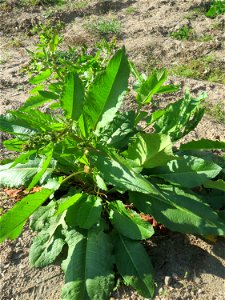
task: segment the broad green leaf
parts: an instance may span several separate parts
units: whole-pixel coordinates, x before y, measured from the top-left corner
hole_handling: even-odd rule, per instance
[[[100,172],[102,176],[106,183],[113,185],[117,190],[124,192],[128,190],[137,191],[148,194],[149,193],[158,193],[158,190],[147,180],[143,176],[139,174],[134,172],[130,167],[130,169],[126,166],[120,163],[115,160],[105,156],[97,152],[93,152],[90,158],[93,164]]]
[[[138,112],[135,117],[135,125],[138,125],[140,121],[142,121],[144,118],[145,122],[148,116],[148,112],[146,111],[142,111],[142,110]]]
[[[225,181],[224,181],[221,179],[220,179],[216,181],[209,180],[204,183],[203,186],[206,188],[216,189],[221,190],[225,192]]]
[[[38,168],[44,163],[44,159],[40,160],[42,159],[36,158],[38,159],[30,160],[26,163],[22,164],[18,163],[15,167],[11,168],[11,167],[13,163],[11,163],[4,165],[0,166],[0,186],[15,187],[27,186],[32,179],[34,175],[38,172]],[[53,166],[48,167],[42,175],[42,176],[39,180],[43,181],[46,178],[51,174],[53,170]]]
[[[162,166],[157,168],[152,171],[152,174],[164,179],[169,182],[174,183],[187,188],[192,188],[203,184],[210,179],[215,177],[219,174],[222,169],[219,165],[216,164],[211,161],[209,161],[199,158],[191,156],[185,156],[184,156],[172,161],[168,162],[166,166]]]
[[[42,184],[42,187],[45,188],[50,189],[54,189],[55,191],[58,190],[63,181],[63,176],[59,176],[61,177],[52,178],[50,177],[45,184]]]
[[[207,139],[200,139],[202,140],[193,141],[183,144],[180,145],[180,150],[193,150],[210,149],[225,149],[225,142],[221,141],[215,141]]]
[[[153,276],[153,268],[150,259],[145,250],[143,246],[139,243],[135,241],[132,241],[126,238],[119,234],[118,234],[115,241],[116,243],[115,247],[115,251],[116,265],[120,275],[122,276],[125,283],[130,286],[137,290],[139,294],[146,298],[152,298],[154,293],[154,285],[155,287]]]
[[[53,263],[62,251],[63,247],[65,243],[64,238],[61,233],[60,229],[56,228],[56,226],[59,224],[55,224],[55,225],[55,229],[53,223],[46,232],[42,232],[37,236],[33,239],[33,242],[30,249],[29,256],[29,260],[32,266],[39,267],[43,267]]]
[[[56,215],[58,215],[62,213],[66,210],[71,206],[75,204],[76,203],[81,200],[81,199],[84,195],[82,193],[78,193],[76,194],[71,197],[70,197],[63,202],[59,205],[57,210]]]
[[[152,124],[161,117],[165,114],[166,114],[167,110],[165,109],[160,109],[162,110],[157,110],[152,113],[150,113],[152,114],[145,119],[147,125],[150,126]]]
[[[155,131],[156,133],[160,133],[169,134],[172,140],[174,141],[179,139],[195,128],[201,119],[204,113],[204,109],[199,108],[201,101],[206,98],[206,94],[202,93],[198,98],[192,98],[189,92],[186,92],[183,99],[180,100],[168,105],[165,109],[161,117],[157,119],[154,125]]]
[[[0,186],[15,187],[25,186],[37,172],[37,169],[40,163],[40,160],[31,160],[24,164],[18,164],[13,168],[10,167],[14,164],[12,163],[0,166]]]
[[[139,85],[145,80],[142,75],[137,69],[135,64],[133,62],[129,61],[130,69],[133,76],[134,74],[134,76],[138,82],[139,84]]]
[[[81,114],[83,109],[84,99],[84,91],[81,79],[79,77],[76,73],[73,72],[68,74],[63,89],[61,100],[61,104],[63,109],[64,109],[66,117],[70,119],[77,120],[78,120]]]
[[[120,149],[126,146],[127,146],[130,137],[135,134],[136,131],[135,126],[135,112],[133,111],[129,111],[120,113],[122,112],[117,113],[115,117],[111,123],[109,123],[107,127],[100,131],[100,141],[103,143],[109,144],[118,149]]]
[[[0,229],[1,227],[0,236],[0,242],[2,242],[6,239],[8,238],[12,238],[12,235],[13,232],[17,231],[16,235],[13,236],[13,238],[15,238],[19,235],[22,230],[22,224],[25,224],[26,221],[29,217],[40,205],[46,201],[53,192],[53,190],[44,189],[34,194],[29,195],[25,197],[19,202],[16,203],[12,209],[11,209],[1,217],[0,218]]]
[[[204,235],[210,234],[215,235],[225,235],[225,224],[220,219],[217,213],[211,209],[209,205],[201,201],[201,199],[194,195],[172,186],[162,186],[160,195],[145,195],[140,193],[130,192],[129,201],[135,205],[140,211],[151,215],[160,223],[164,224],[168,229],[184,233],[190,233]]]
[[[126,209],[126,208],[122,201],[114,201],[109,204],[110,212],[110,220],[113,225],[119,233],[120,233],[126,237],[131,239],[134,240],[140,240],[149,238],[154,234],[154,230],[150,223],[147,222],[142,219],[139,214],[137,214],[134,210],[128,209]]]
[[[49,226],[49,219],[53,216],[54,216],[56,205],[57,202],[56,202],[52,200],[45,206],[41,206],[34,212],[30,218],[30,222],[29,224],[31,229],[34,231],[40,232],[48,228]]]
[[[73,227],[79,226],[80,228],[87,229],[91,228],[94,225],[99,222],[100,216],[101,216],[102,206],[102,202],[101,198],[94,195],[83,195],[83,197],[75,202],[68,210],[66,218],[67,224]]]
[[[146,104],[150,102],[154,94],[159,93],[160,89],[162,86],[162,85],[166,80],[168,75],[166,70],[156,70],[152,72],[152,73],[146,80],[141,83],[140,87],[139,89],[138,87],[137,102],[141,104]]]
[[[161,86],[157,92],[157,94],[170,93],[178,91],[180,88],[180,86],[179,85],[175,85],[171,84],[172,85]]]
[[[27,163],[31,155],[35,154],[38,151],[36,150],[30,150],[30,151],[22,153],[19,157],[17,157],[11,165],[10,168],[14,168],[18,163],[24,164]]]
[[[41,95],[37,95],[29,97],[26,101],[19,109],[21,111],[27,110],[27,109],[39,107],[41,105],[49,101],[49,98],[47,98]]]
[[[84,106],[84,116],[87,123],[89,133],[97,127],[97,131],[104,127],[112,121],[116,113],[119,109],[122,103],[123,97],[128,85],[129,69],[129,64],[125,53],[125,48],[118,50],[103,73],[99,75],[90,87]]]
[[[66,236],[66,241],[69,247],[67,259],[63,262],[62,267],[65,273],[65,285],[62,290],[62,300],[107,300],[114,285],[113,265],[112,246],[108,235],[103,232],[102,228],[97,228],[97,227],[90,230],[84,235],[73,230],[69,232],[65,232]]]
[[[56,258],[61,252],[65,242],[61,232],[62,228],[66,228],[67,226],[64,220],[65,213],[59,216],[54,217],[55,207],[55,202],[51,201],[46,207],[41,207],[37,210],[32,218],[30,225],[33,230],[39,231],[39,233],[33,240],[32,245],[30,249],[29,257],[31,264],[37,267],[43,267],[53,262]]]
[[[26,220],[25,222],[21,222],[21,224],[19,225],[9,233],[8,233],[6,238],[4,236],[3,240],[1,240],[1,233],[0,236],[0,243],[5,240],[7,237],[7,239],[12,240],[16,239],[21,233],[25,224],[26,224]],[[0,219],[0,225],[1,223],[1,217]]]
[[[107,186],[105,182],[101,176],[98,174],[93,174],[95,175],[94,178],[95,181],[99,189],[106,191],[108,190]]]
[[[206,192],[209,192],[206,194],[205,192],[201,197],[201,198],[203,202],[208,204],[211,208],[217,211],[219,215],[219,211],[225,207],[225,192],[220,190],[221,189],[215,189],[215,188],[211,190]]]
[[[132,160],[144,168],[152,168],[166,164],[169,161],[175,158],[173,154],[171,140],[169,136],[162,134],[154,134],[138,133],[132,140],[132,141],[128,148],[127,154],[127,158]]]
[[[47,79],[51,76],[52,72],[50,69],[48,69],[41,72],[41,73],[29,79],[29,82],[32,84],[37,84],[41,83]]]
[[[27,189],[29,191],[39,182],[42,177],[49,167],[49,166],[51,162],[54,148],[52,143],[51,143],[47,146],[47,150],[46,148],[44,159],[42,159],[42,162],[37,171],[37,172],[30,183]]]
[[[4,115],[0,115],[0,130],[2,130],[2,131],[14,134],[29,135],[30,135],[38,131],[32,124],[30,124],[28,117],[27,120],[20,119],[20,118],[16,116],[11,114],[12,113],[8,113]]]
[[[3,143],[3,144],[5,147],[7,149],[11,151],[22,152],[23,148],[24,141],[19,138],[15,138],[10,140],[5,140]],[[28,136],[25,138],[28,139]]]
[[[48,114],[44,113],[37,109],[33,109],[26,111],[27,110],[22,111],[18,110],[17,111],[13,111],[13,115],[19,119],[24,121],[28,121],[29,125],[33,127],[36,131],[48,133],[49,131],[53,131],[61,130],[65,129],[65,125],[61,122],[60,123],[56,117],[58,116],[53,116],[53,114]]]
[[[45,84],[39,84],[41,85],[37,85],[29,91],[29,94],[33,94],[36,95],[38,91],[39,92],[41,90],[45,89]]]
[[[43,97],[46,99],[51,100],[55,100],[59,98],[58,94],[56,94],[56,93],[44,90],[39,90],[38,93]]]

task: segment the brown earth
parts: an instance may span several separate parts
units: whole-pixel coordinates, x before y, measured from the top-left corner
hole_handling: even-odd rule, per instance
[[[93,23],[97,18],[106,20],[115,18],[120,22],[121,26],[117,39],[119,45],[124,43],[131,59],[143,70],[150,70],[153,66],[171,68],[186,63],[192,59],[210,55],[215,58],[210,68],[220,68],[224,83],[225,60],[224,62],[225,34],[224,28],[225,20],[224,15],[211,19],[205,17],[201,11],[209,1],[196,0],[192,1],[171,0],[107,1],[69,1],[66,7],[56,7],[35,6],[19,7],[16,1],[0,1],[0,8],[1,26],[0,41],[1,97],[0,101],[2,113],[17,107],[26,100],[30,86],[27,81],[27,77],[20,69],[30,61],[25,48],[31,49],[37,41],[36,37],[30,35],[29,31],[38,20],[44,21],[48,18],[65,22],[65,45],[71,45],[80,44],[84,42],[91,46],[100,37],[96,34],[90,33],[87,29],[86,23]],[[155,268],[155,277],[157,286],[155,299],[197,299],[220,300],[225,299],[225,239],[221,238],[214,242],[210,243],[198,237],[170,232],[164,235],[156,236],[145,244]],[[4,243],[1,247],[0,262],[1,268],[0,281],[2,300],[24,300],[28,299],[45,300],[60,300],[60,288],[63,284],[63,275],[58,265],[49,266],[41,270],[30,268],[28,260],[28,253],[33,234],[26,225],[21,237],[14,241]],[[225,109],[225,84],[203,80],[182,78],[174,75],[169,77],[169,82],[181,84],[181,92],[156,99],[160,106],[181,97],[186,87],[190,89],[193,95],[197,95],[200,91],[208,92],[207,107],[213,107],[218,104],[221,111]],[[219,121],[216,114],[206,115],[195,131],[190,134],[186,139],[208,138],[225,140],[225,124]],[[169,34],[184,25],[189,25],[194,31],[192,40],[181,41],[170,38]],[[121,286],[118,291],[114,292],[111,299],[143,299],[127,287]],[[15,199],[11,199],[2,191],[0,197],[1,202],[0,207],[7,209],[13,205]],[[206,35],[212,35],[213,39],[203,42],[198,39]],[[81,2],[85,5],[81,8],[74,8],[74,2]],[[0,153],[4,156],[9,154],[2,148]],[[207,68],[202,72],[208,72]],[[2,139],[6,138],[3,134]]]

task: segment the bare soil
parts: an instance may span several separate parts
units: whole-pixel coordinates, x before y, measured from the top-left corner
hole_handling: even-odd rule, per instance
[[[65,23],[65,45],[73,45],[85,43],[91,46],[99,39],[99,35],[91,33],[87,30],[86,24],[91,23],[98,19],[110,19],[115,18],[120,22],[121,26],[117,39],[119,45],[125,44],[126,48],[131,59],[143,70],[149,70],[153,67],[165,67],[170,69],[200,57],[211,55],[214,59],[211,68],[218,68],[225,72],[224,52],[225,48],[224,14],[213,19],[206,18],[201,12],[209,1],[193,0],[151,0],[128,0],[114,1],[98,1],[87,1],[83,8],[74,8],[71,3],[80,1],[72,1],[65,7],[57,7],[35,6],[19,7],[17,1],[0,1],[0,23],[1,27],[0,38],[1,100],[1,113],[19,106],[26,100],[30,87],[27,76],[21,72],[22,67],[30,61],[25,48],[31,49],[37,41],[37,37],[29,35],[29,31],[39,20],[43,22],[47,19],[60,20]],[[145,244],[155,268],[155,277],[157,285],[155,299],[188,299],[221,300],[225,299],[225,238],[220,238],[213,242],[191,235],[183,235],[176,233],[169,232],[165,234],[156,236]],[[60,300],[60,290],[63,284],[63,275],[58,264],[41,269],[36,269],[29,267],[28,254],[33,234],[26,225],[21,236],[15,241],[8,241],[1,245],[0,262],[1,271],[0,276],[1,300],[24,300],[28,299],[43,300]],[[174,75],[169,77],[169,82],[182,85],[181,92],[156,99],[158,104],[162,106],[181,97],[186,87],[190,89],[193,95],[197,95],[200,91],[208,92],[207,107],[213,107],[218,104],[221,110],[225,112],[225,85],[221,83],[211,82],[199,79],[184,78]],[[218,121],[217,115],[206,115],[194,132],[190,133],[187,139],[209,138],[220,140],[225,140],[225,124]],[[192,27],[194,33],[192,39],[181,41],[171,38],[169,34],[184,25]],[[143,299],[130,289],[122,285],[110,298],[118,300]],[[11,207],[16,201],[0,191],[0,206],[5,210]],[[211,35],[213,39],[203,42],[198,39],[206,35]],[[9,154],[2,148],[0,153],[3,157]],[[2,134],[1,139],[8,138]],[[202,72],[210,72],[206,69]]]

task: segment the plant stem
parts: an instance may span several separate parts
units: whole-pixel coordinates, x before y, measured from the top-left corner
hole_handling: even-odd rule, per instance
[[[62,185],[64,183],[74,176],[78,175],[79,174],[84,173],[84,171],[78,171],[80,172],[76,172],[71,174],[65,178],[62,182]]]

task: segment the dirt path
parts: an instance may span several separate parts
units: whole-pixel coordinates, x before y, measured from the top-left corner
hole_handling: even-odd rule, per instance
[[[0,13],[1,23],[0,43],[1,97],[0,102],[1,112],[5,113],[9,109],[18,107],[27,98],[30,87],[27,81],[27,77],[20,69],[27,63],[29,58],[25,49],[32,47],[36,41],[36,37],[28,35],[29,31],[36,22],[48,18],[55,20],[59,19],[65,23],[65,44],[72,46],[84,42],[91,45],[99,39],[99,34],[91,25],[95,24],[97,20],[116,21],[120,26],[117,35],[118,44],[125,44],[130,57],[143,70],[150,70],[154,67],[165,67],[169,69],[171,74],[169,81],[181,85],[181,92],[157,99],[160,106],[181,96],[187,85],[194,96],[201,91],[206,91],[209,95],[206,103],[207,114],[197,128],[188,138],[196,139],[201,137],[225,140],[225,125],[223,119],[225,108],[225,65],[224,56],[225,46],[224,42],[225,36],[225,15],[212,19],[206,18],[203,12],[205,3],[210,1],[166,0],[88,1],[82,1],[68,1],[68,5],[64,7],[19,7],[16,1],[0,1],[1,8]],[[154,237],[146,246],[154,264],[156,274],[157,290],[155,299],[186,299],[223,300],[225,296],[225,240],[222,238],[211,244],[197,237],[190,235],[186,236],[174,233],[168,233],[167,235]],[[63,276],[58,265],[47,267],[42,270],[30,268],[28,260],[28,251],[31,244],[32,234],[27,226],[21,237],[12,242],[7,242],[1,246],[0,261],[1,268],[0,283],[2,300],[24,300],[28,299],[43,300],[59,300],[61,287],[63,283]],[[111,299],[143,299],[124,286],[114,293]],[[183,27],[188,26],[191,30],[191,36],[189,40],[176,40],[169,35]],[[1,192],[0,197],[1,202],[0,207],[7,209],[14,201]],[[194,78],[185,78],[180,75],[191,70]],[[185,66],[181,71],[178,66]],[[2,155],[6,153],[1,149]]]

